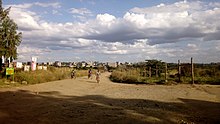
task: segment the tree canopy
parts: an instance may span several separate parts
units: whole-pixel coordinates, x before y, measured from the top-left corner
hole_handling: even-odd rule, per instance
[[[6,58],[10,58],[9,57],[13,59],[17,59],[17,48],[20,44],[22,40],[22,34],[21,32],[17,32],[18,28],[17,24],[9,17],[10,7],[6,9],[5,10],[2,6],[2,0],[0,0],[0,60],[2,55],[3,56]]]

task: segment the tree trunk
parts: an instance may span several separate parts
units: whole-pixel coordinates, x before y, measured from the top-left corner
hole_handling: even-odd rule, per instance
[[[0,71],[2,71],[2,58],[0,56]]]
[[[0,0],[0,11],[1,13],[3,9],[2,6],[2,0]]]

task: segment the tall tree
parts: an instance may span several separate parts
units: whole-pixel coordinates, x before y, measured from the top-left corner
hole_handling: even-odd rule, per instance
[[[5,10],[2,6],[2,0],[0,0],[0,69],[1,69],[2,59],[1,57],[4,56],[4,58],[18,59],[17,58],[17,48],[20,44],[22,40],[22,34],[21,32],[17,32],[18,28],[17,24],[9,17],[10,7],[6,9]]]

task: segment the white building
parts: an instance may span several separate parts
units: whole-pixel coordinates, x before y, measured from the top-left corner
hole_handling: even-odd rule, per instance
[[[108,63],[106,64],[110,67],[114,67],[114,68],[118,67],[118,63],[116,62],[112,63]]]
[[[61,67],[61,62],[60,61],[56,61],[55,64],[56,67]]]
[[[22,62],[14,62],[15,69],[16,68],[23,68],[23,66]]]

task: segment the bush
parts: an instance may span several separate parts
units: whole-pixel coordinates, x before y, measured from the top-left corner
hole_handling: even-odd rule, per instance
[[[219,85],[220,83],[220,77],[197,77],[195,80],[196,83],[203,84],[210,84]]]
[[[151,71],[151,77],[147,77],[149,76],[148,70],[146,67],[146,65],[136,66],[136,69],[131,67],[121,66],[117,68],[113,71],[110,79],[113,81],[117,82],[134,83],[141,83],[139,82],[150,83],[162,84],[173,83],[186,83],[190,84],[192,83],[191,70],[191,65],[186,63],[184,64],[185,63],[181,64],[181,79],[179,82],[179,77],[177,65],[178,64],[170,66],[167,71],[167,83],[165,80],[165,69],[164,71],[162,67],[157,70],[161,73],[157,76],[156,77],[155,72],[156,70],[152,68]],[[215,84],[220,85],[220,64],[194,64],[194,82],[198,84]]]
[[[114,70],[111,75],[110,78],[112,81],[117,82],[133,83],[143,83],[144,80],[145,79],[140,76],[140,72],[139,71],[134,69],[129,69],[131,70]]]
[[[66,79],[70,78],[72,68],[64,68],[48,67],[48,69],[47,71],[43,70],[39,70],[27,72],[21,71],[15,71],[15,73],[14,78],[15,82],[22,83],[22,81],[26,81],[29,84],[45,83],[46,82],[58,80]],[[85,76],[87,75],[87,71],[85,70],[77,70],[76,73],[77,77]],[[10,76],[8,79],[12,81],[13,80],[12,78],[14,77]],[[0,82],[0,83],[4,85],[1,81]]]

